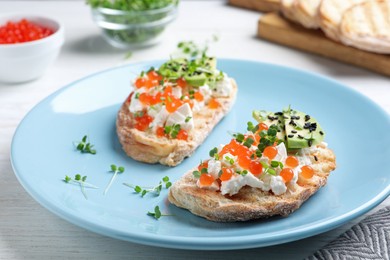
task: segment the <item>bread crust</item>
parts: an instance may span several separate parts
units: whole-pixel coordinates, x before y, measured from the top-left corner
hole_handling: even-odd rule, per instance
[[[225,115],[229,112],[235,101],[238,89],[235,81],[231,79],[233,87],[229,97],[221,97],[216,99],[221,105],[219,108],[210,110],[206,107],[193,114],[194,128],[189,134],[188,141],[158,137],[153,133],[140,131],[134,128],[135,120],[129,110],[129,100],[125,101],[118,112],[116,124],[117,134],[122,147],[126,154],[135,160],[151,164],[158,163],[169,166],[175,166],[182,162],[184,158],[189,157],[195,150],[205,139],[212,130]]]
[[[307,28],[315,29],[319,28],[318,10],[321,2],[321,0],[313,0],[309,1],[305,0],[295,0],[295,9],[294,7],[295,13],[295,17],[298,22],[302,25]]]
[[[196,180],[192,173],[195,169],[189,171],[170,188],[168,198],[171,203],[179,207],[187,209],[194,214],[216,222],[232,222],[253,220],[255,219],[272,217],[277,215],[286,216],[298,209],[304,202],[326,184],[330,172],[334,170],[336,166],[336,159],[334,153],[323,144],[321,144],[309,154],[315,174],[311,179],[298,178],[297,184],[290,184],[286,193],[279,195],[274,195],[271,191],[265,192],[257,188],[246,186],[241,189],[238,194],[231,196],[223,195],[218,191],[214,191],[197,187]]]

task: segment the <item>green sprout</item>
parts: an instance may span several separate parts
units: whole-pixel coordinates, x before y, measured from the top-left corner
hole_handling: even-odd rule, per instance
[[[159,183],[159,184],[154,187],[150,188],[146,187],[142,187],[138,185],[134,185],[126,183],[123,183],[123,185],[127,186],[134,189],[134,193],[135,192],[142,195],[140,196],[143,197],[148,193],[153,193],[157,196],[159,196],[162,190],[163,186],[167,189],[172,186],[172,184],[169,180],[169,178],[170,177],[166,176],[162,178],[162,179]]]
[[[72,183],[80,185],[81,191],[85,198],[86,199],[88,199],[87,195],[85,191],[85,188],[91,188],[98,189],[98,187],[92,184],[85,182],[87,178],[87,176],[81,176],[80,174],[76,174],[74,178],[75,179],[73,179],[67,175],[65,175],[65,177],[63,181],[66,183]]]
[[[114,173],[103,194],[105,195],[108,191],[112,184],[118,173],[122,173],[126,170],[125,169],[123,166],[119,166],[119,167],[114,164],[113,164],[110,166],[111,170],[109,171]]]

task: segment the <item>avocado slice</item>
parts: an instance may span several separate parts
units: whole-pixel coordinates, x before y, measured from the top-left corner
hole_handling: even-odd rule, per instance
[[[288,109],[283,111],[283,115],[285,124],[285,129],[287,140],[287,145],[286,143],[288,149],[296,149],[310,147],[318,144],[322,142],[325,136],[324,132],[319,124],[316,119],[302,112],[288,108]]]
[[[217,59],[214,57],[208,57],[205,63],[206,67],[212,70],[215,70],[217,67]]]
[[[276,112],[276,113],[263,110],[254,110],[252,114],[253,118],[260,123],[265,123],[268,127],[272,125],[276,125],[278,127],[278,131],[276,137],[284,142],[286,142],[286,137],[284,125],[283,113],[281,112]]]
[[[176,79],[181,77],[185,71],[188,61],[185,59],[179,58],[181,59],[176,59],[170,60],[161,65],[158,71],[161,76],[171,79]]]
[[[201,74],[189,75],[185,75],[184,78],[189,85],[195,87],[199,87],[205,85],[205,84],[207,80],[207,76],[203,73],[199,73]]]

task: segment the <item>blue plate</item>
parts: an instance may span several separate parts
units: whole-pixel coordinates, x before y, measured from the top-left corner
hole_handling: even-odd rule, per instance
[[[390,134],[390,117],[374,103],[358,93],[332,80],[305,72],[289,68],[255,62],[236,60],[220,60],[219,67],[237,80],[239,91],[238,99],[231,113],[224,118],[194,155],[175,168],[140,163],[128,158],[122,150],[116,135],[115,122],[118,109],[131,91],[130,82],[140,71],[159,65],[161,61],[139,63],[111,69],[86,77],[61,89],[38,104],[21,122],[13,138],[11,154],[12,164],[17,178],[32,197],[49,210],[70,222],[97,233],[120,239],[143,244],[173,248],[194,249],[235,249],[259,247],[283,243],[315,235],[334,228],[365,213],[383,201],[390,194]],[[299,210],[287,217],[280,217],[243,223],[217,223],[211,222],[169,204],[167,200],[167,190],[163,189],[160,197],[149,194],[142,198],[131,189],[123,185],[124,182],[142,186],[155,186],[165,175],[176,181],[184,172],[198,164],[201,159],[208,157],[209,150],[216,145],[227,142],[230,138],[228,131],[244,131],[253,109],[280,110],[290,104],[294,108],[308,113],[318,119],[327,134],[326,140],[337,156],[337,169],[331,174],[327,185],[305,203]],[[65,175],[73,176],[78,173],[88,176],[87,181],[100,187],[100,189],[86,189],[88,199],[84,198],[79,186],[62,182]],[[84,135],[88,135],[90,142],[95,145],[97,155],[83,154],[76,151],[73,142],[80,141]],[[112,175],[109,171],[111,164],[124,166],[127,171],[118,175],[107,194],[102,194]],[[154,209],[158,204],[163,214],[172,214],[156,220],[145,213]]]

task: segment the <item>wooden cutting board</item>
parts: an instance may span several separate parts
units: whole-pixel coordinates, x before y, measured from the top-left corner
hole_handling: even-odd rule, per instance
[[[351,47],[346,46],[326,38],[322,31],[318,30],[313,30],[307,29],[301,26],[288,21],[283,18],[277,13],[269,13],[259,18],[258,25],[258,29],[257,33],[260,38],[273,42],[316,54],[350,64],[357,66],[389,76],[390,76],[390,55],[377,54],[364,51]]]
[[[280,0],[229,0],[229,3],[232,5],[258,11],[263,12],[272,12],[277,11],[279,10],[279,6]]]

